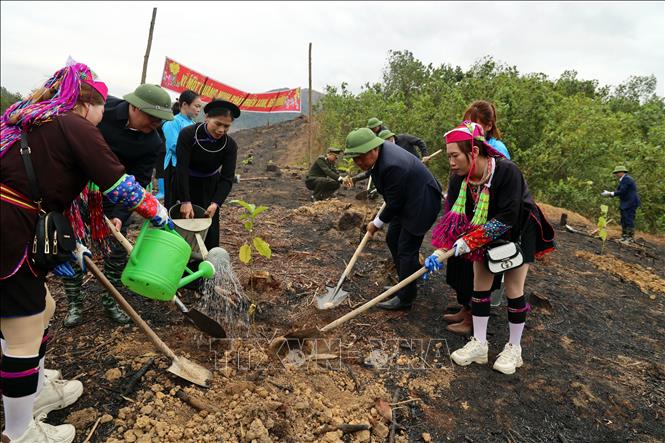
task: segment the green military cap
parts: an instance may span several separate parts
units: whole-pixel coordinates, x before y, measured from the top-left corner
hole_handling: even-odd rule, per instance
[[[143,112],[151,116],[164,120],[173,120],[174,117],[171,108],[171,99],[168,93],[158,85],[148,84],[144,84],[137,87],[134,92],[127,94],[122,98]]]
[[[327,150],[328,154],[329,153],[339,154],[343,152],[344,151],[340,148],[334,147],[329,147]]]
[[[615,167],[612,173],[615,174],[613,173],[623,172],[627,173],[628,171],[626,167],[622,165],[618,165],[620,166]]]
[[[371,129],[379,126],[382,125],[383,122],[378,119],[379,118],[373,117],[368,120],[367,127]]]
[[[384,129],[378,133],[378,137],[383,138],[381,139],[386,140],[391,137],[395,137],[395,134],[388,129]]]
[[[346,149],[344,152],[345,156],[350,157],[355,157],[366,153],[379,146],[384,143],[384,140],[379,137],[368,128],[360,128],[350,132],[346,139]]]

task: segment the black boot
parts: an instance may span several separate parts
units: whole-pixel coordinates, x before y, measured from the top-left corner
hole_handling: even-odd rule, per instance
[[[386,301],[377,304],[377,307],[387,310],[410,310],[412,306],[412,302],[405,302],[401,300],[398,296],[395,296],[390,299]]]
[[[76,273],[72,278],[63,278],[63,285],[68,301],[68,314],[64,321],[64,327],[73,327],[82,323],[82,303],[83,299],[82,288],[82,271],[76,266],[72,266]]]
[[[107,316],[114,322],[122,325],[131,323],[131,319],[120,309],[113,298],[109,294],[105,293],[102,297],[102,303],[105,309]]]

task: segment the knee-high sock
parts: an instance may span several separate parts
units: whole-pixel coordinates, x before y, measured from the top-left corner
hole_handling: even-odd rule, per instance
[[[474,291],[471,300],[471,307],[473,324],[474,336],[480,343],[486,343],[486,332],[490,313],[491,291]]]
[[[525,323],[527,313],[531,307],[526,302],[524,295],[513,299],[508,299],[508,308],[507,306],[509,325],[509,330],[510,334],[509,343],[515,346],[519,346],[521,342],[521,338]]]
[[[36,393],[39,394],[43,388],[45,375],[44,376],[45,361],[45,357],[47,342],[49,338],[48,333],[48,327],[44,331],[42,340],[39,351],[39,369],[40,367],[37,389]]]
[[[0,367],[0,387],[4,406],[5,422],[4,434],[11,439],[16,439],[24,433],[32,419],[32,414],[39,376],[39,356],[15,356],[4,354]]]

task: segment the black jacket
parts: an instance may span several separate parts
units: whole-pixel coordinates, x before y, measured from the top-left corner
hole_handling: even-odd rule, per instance
[[[147,187],[151,180],[154,166],[159,152],[162,148],[163,143],[156,130],[148,134],[127,128],[129,116],[129,103],[123,100],[109,96],[105,106],[103,118],[98,127],[106,142],[125,168],[127,174],[134,176],[143,187]],[[119,217],[128,211],[120,205],[114,207],[104,198],[104,207],[106,215],[110,218]]]
[[[385,141],[380,148],[378,159],[371,170],[371,177],[378,191],[384,198],[386,205],[380,216],[381,221],[388,223],[395,219],[399,220],[405,230],[414,235],[424,235],[432,226],[441,208],[441,186],[424,164],[417,158],[395,144]]]
[[[428,155],[428,151],[425,142],[421,139],[415,136],[408,134],[400,134],[395,137],[395,144],[396,144],[417,157],[421,158]],[[420,152],[420,156],[417,152],[418,149]]]

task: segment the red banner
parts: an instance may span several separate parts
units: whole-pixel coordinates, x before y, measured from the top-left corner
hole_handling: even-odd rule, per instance
[[[190,69],[179,63],[167,57],[165,62],[161,86],[179,93],[189,89],[198,93],[204,102],[209,102],[217,98],[229,101],[239,106],[241,110],[256,112],[301,112],[301,90],[298,88],[275,92],[253,94],[244,92],[231,87]]]

